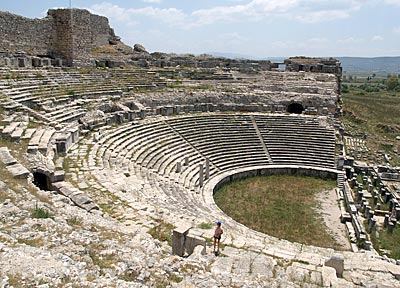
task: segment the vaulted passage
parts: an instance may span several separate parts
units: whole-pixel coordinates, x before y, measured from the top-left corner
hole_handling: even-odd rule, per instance
[[[50,181],[49,177],[42,173],[36,172],[34,172],[33,175],[34,177],[33,184],[42,190],[50,191]]]
[[[298,114],[302,114],[303,110],[304,112],[304,108],[301,104],[297,103],[293,103],[289,105],[288,104],[287,111],[289,113]]]

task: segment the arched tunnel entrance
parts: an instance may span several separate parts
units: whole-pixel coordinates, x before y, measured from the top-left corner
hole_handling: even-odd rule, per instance
[[[303,105],[302,105],[298,103],[292,103],[288,105],[287,110],[288,113],[299,114],[303,114],[301,113],[305,110],[304,109]]]
[[[51,185],[50,178],[46,175],[42,173],[38,172],[33,172],[33,184],[42,190],[48,191],[52,190],[50,188]]]

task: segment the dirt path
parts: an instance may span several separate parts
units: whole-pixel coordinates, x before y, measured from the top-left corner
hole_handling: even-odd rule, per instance
[[[320,208],[316,209],[322,216],[325,224],[329,232],[332,233],[334,238],[340,246],[342,250],[351,250],[351,246],[348,238],[348,234],[345,225],[340,222],[340,215],[341,215],[339,207],[336,193],[335,189],[328,191],[323,191],[316,195],[316,199],[320,204]]]

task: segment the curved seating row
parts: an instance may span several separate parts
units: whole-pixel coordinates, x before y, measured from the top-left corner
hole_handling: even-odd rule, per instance
[[[313,166],[325,168],[335,168],[335,141],[333,129],[319,126],[318,122],[309,117],[296,117],[284,115],[244,114],[201,114],[189,116],[168,118],[161,118],[127,124],[107,132],[103,138],[93,146],[91,151],[92,163],[99,167],[110,168],[119,168],[130,167],[130,162],[141,169],[158,175],[175,183],[194,190],[200,185],[199,176],[200,166],[204,167],[207,158],[210,164],[209,177],[220,172],[235,168],[274,164],[298,165]]]

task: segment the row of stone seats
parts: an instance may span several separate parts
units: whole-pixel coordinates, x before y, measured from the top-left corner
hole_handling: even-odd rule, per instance
[[[12,174],[14,178],[27,178],[29,174],[29,170],[28,170],[13,157],[10,153],[7,147],[0,147],[0,162],[4,164],[5,165],[7,170]]]
[[[330,168],[334,167],[334,136],[332,131],[323,127],[319,127],[317,122],[301,117],[253,115],[233,114],[210,114],[184,117],[178,117],[125,125],[111,132],[93,147],[92,157],[96,158],[95,164],[107,167],[123,166],[131,162],[190,188],[199,187],[199,165],[204,165],[207,157],[210,161],[210,176],[222,171],[234,168],[271,164],[270,156],[274,164],[297,164]],[[262,140],[257,134],[257,128],[261,130]],[[253,116],[258,126],[256,128],[252,122]],[[187,156],[189,161],[188,165],[183,165]],[[262,141],[266,144],[268,151],[263,148]],[[181,171],[177,170],[177,163],[180,163]],[[299,133],[299,128],[307,131]]]
[[[206,160],[167,125],[162,121],[157,121],[152,123],[133,125],[130,130],[125,127],[121,129],[119,133],[113,138],[108,137],[108,141],[104,142],[106,149],[101,149],[100,155],[106,162],[110,162],[111,166],[115,163],[125,163],[129,160],[142,167],[158,173],[168,178],[174,179],[178,182],[180,181],[185,182],[184,179],[179,180],[180,175],[175,173],[177,162],[183,162],[185,157],[189,157],[192,166]]]
[[[214,165],[221,170],[223,170],[235,167],[246,166],[265,165],[270,161],[261,144],[260,140],[253,125],[249,115],[235,115],[215,114],[217,115],[196,116],[181,118],[175,118],[167,121],[175,131],[181,135],[195,147],[200,153],[209,158]]]
[[[51,146],[51,142],[52,138],[56,131],[56,130],[52,128],[44,129],[38,128],[40,129],[36,129],[29,142],[27,150],[28,153],[35,153],[38,151],[45,155],[46,155],[48,150]]]
[[[310,118],[286,116],[272,116],[256,115],[255,117],[258,127],[270,154],[272,160],[274,164],[289,164],[308,165],[327,168],[335,168],[335,141],[334,130],[319,126],[317,122],[310,121]]]

